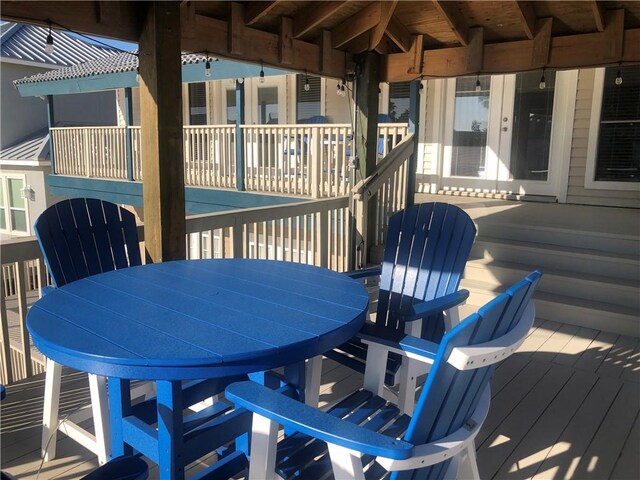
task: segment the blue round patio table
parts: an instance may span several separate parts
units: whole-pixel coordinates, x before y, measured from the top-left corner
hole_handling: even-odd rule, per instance
[[[27,325],[36,346],[44,355],[59,363],[80,370],[109,377],[113,457],[125,453],[124,441],[159,463],[161,478],[183,478],[189,448],[182,440],[182,381],[194,379],[220,379],[297,363],[321,354],[353,337],[365,323],[369,297],[363,286],[345,275],[322,268],[280,261],[237,259],[216,259],[167,262],[123,269],[93,276],[65,285],[42,298],[31,307],[27,317]],[[157,433],[130,420],[133,411],[128,397],[129,379],[155,380],[157,385]],[[157,453],[148,449],[149,436],[155,437]]]

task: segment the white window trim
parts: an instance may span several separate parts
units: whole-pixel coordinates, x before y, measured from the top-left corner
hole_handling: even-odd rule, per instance
[[[8,228],[6,229],[0,229],[0,232],[8,235],[21,236],[30,236],[32,235],[31,231],[29,205],[29,200],[25,198],[25,207],[24,207],[26,223],[26,231],[13,230],[11,227],[11,217],[10,213],[11,209],[9,202],[9,198],[8,179],[17,179],[22,181],[23,189],[27,187],[26,175],[16,174],[7,174],[5,175],[0,175],[0,180],[3,184],[2,187],[4,198],[3,200],[5,213],[5,221]]]
[[[598,181],[594,180],[596,171],[600,119],[602,106],[605,72],[605,68],[595,68],[592,103],[589,132],[584,185],[585,189],[612,190],[640,191],[640,185],[636,182]]]

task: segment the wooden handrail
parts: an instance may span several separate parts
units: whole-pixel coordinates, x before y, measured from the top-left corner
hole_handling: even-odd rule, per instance
[[[385,182],[391,178],[391,177],[413,152],[414,150],[413,134],[409,134],[385,157],[378,163],[375,170],[372,174],[355,185],[352,191],[355,199],[361,199],[366,192],[370,197],[377,192]]]

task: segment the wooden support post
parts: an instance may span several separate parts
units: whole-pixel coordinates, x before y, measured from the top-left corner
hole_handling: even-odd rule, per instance
[[[245,191],[245,177],[244,172],[245,168],[244,145],[244,132],[242,128],[245,121],[245,98],[244,79],[237,79],[236,82],[236,130],[235,134],[236,166],[236,189],[239,191]]]
[[[186,253],[185,236],[185,207],[182,110],[181,59],[180,43],[175,40],[180,37],[180,11],[178,2],[151,2],[146,5],[146,15],[144,19],[139,44],[141,124],[143,183],[144,233],[147,261],[159,262],[185,258]]]
[[[405,209],[413,206],[415,202],[415,191],[418,147],[419,141],[420,97],[421,80],[413,80],[410,85],[409,120],[409,132],[414,134],[413,143],[414,141],[414,148],[413,152],[409,157],[407,167],[407,183],[406,190]]]
[[[49,153],[51,165],[51,174],[55,174],[54,148],[53,140],[53,136],[51,128],[55,126],[54,111],[54,104],[53,95],[47,95],[47,112],[49,135],[49,143],[50,153]]]
[[[355,174],[351,185],[355,185],[360,181],[366,178],[375,171],[377,160],[378,130],[378,109],[380,58],[378,53],[368,52],[359,57],[358,63],[359,67],[355,83],[355,102],[356,106],[354,136],[355,151],[357,166],[354,170]],[[354,212],[356,229],[354,244],[361,257],[357,262],[357,267],[364,267],[367,263],[368,251],[375,236],[377,203],[377,194],[367,198],[363,198],[359,200]]]
[[[132,88],[128,87],[124,89],[125,97],[124,108],[125,106],[125,135],[127,180],[134,181],[133,162],[133,155],[132,132],[131,127],[133,123],[133,111]]]

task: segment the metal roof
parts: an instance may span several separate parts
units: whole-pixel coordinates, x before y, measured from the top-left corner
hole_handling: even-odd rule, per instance
[[[98,75],[136,71],[138,67],[138,58],[136,53],[121,52],[116,54],[60,69],[45,72],[21,79],[15,80],[15,84],[35,83],[59,80],[64,80],[94,76]],[[207,57],[199,54],[182,54],[182,65],[185,65],[205,62]],[[215,60],[211,56],[210,60]]]
[[[50,54],[46,53],[44,49],[49,31],[48,28],[23,24],[11,23],[2,25],[0,40],[0,56],[4,59],[11,59],[20,61],[40,63],[53,66],[65,67],[90,60],[112,56],[116,53],[116,49],[91,44],[86,41],[74,37],[62,31],[53,30],[51,34],[54,40],[54,51]]]
[[[0,151],[0,162],[5,163],[19,163],[23,164],[28,163],[36,164],[39,162],[49,160],[49,132],[45,130],[38,132],[14,145]]]

